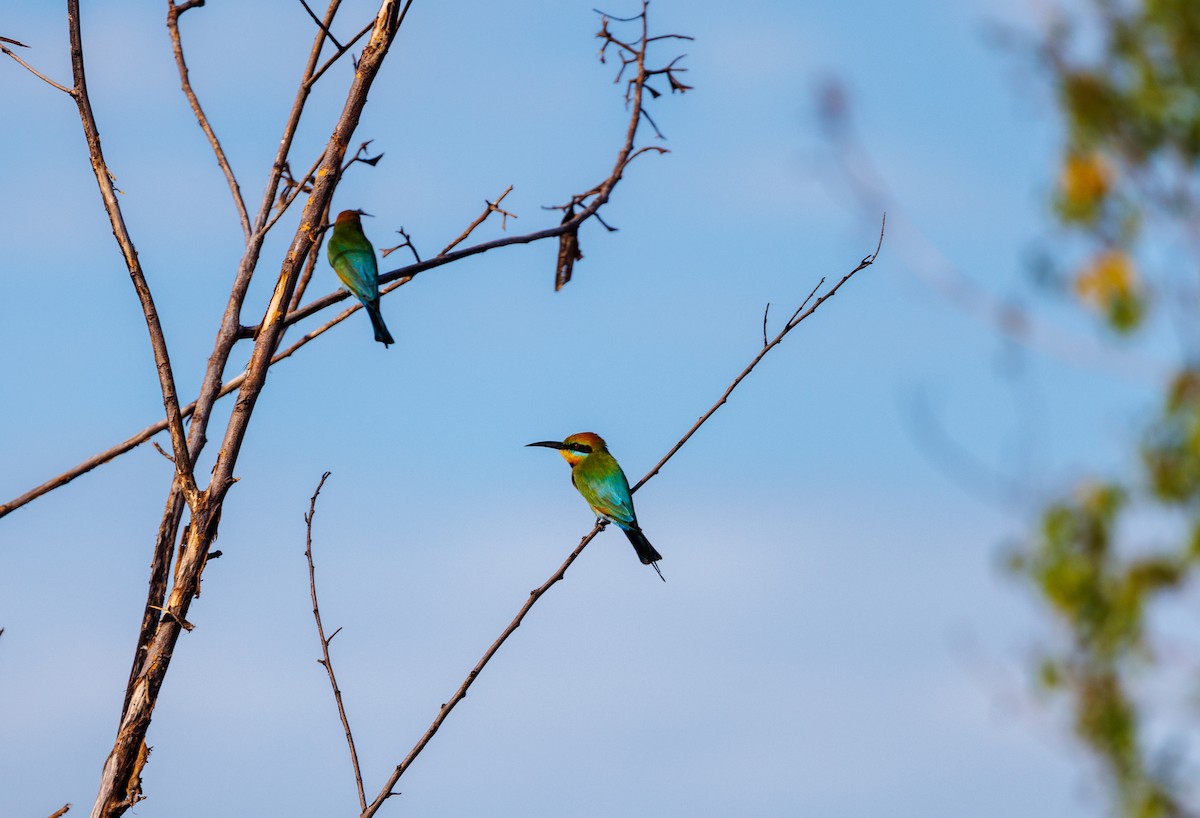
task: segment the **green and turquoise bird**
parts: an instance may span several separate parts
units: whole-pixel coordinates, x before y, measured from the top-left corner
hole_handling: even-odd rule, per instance
[[[616,460],[609,452],[605,442],[600,436],[590,432],[582,432],[570,436],[561,442],[553,441],[536,442],[526,445],[557,449],[571,467],[571,482],[587,502],[597,516],[615,524],[624,531],[642,563],[651,565],[665,581],[656,563],[663,558],[645,537],[637,521],[628,480]]]
[[[327,250],[329,261],[341,281],[362,303],[372,323],[375,339],[386,346],[395,343],[382,318],[379,306],[378,270],[374,247],[364,234],[361,223],[361,216],[370,215],[361,210],[345,210],[338,214],[328,241]]]

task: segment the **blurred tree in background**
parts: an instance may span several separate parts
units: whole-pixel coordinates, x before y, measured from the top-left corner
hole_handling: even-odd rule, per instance
[[[1058,17],[1039,46],[1065,120],[1064,142],[1054,211],[1067,235],[1055,263],[1068,265],[1067,289],[1103,328],[1133,345],[1164,327],[1175,330],[1179,343],[1157,415],[1129,443],[1140,451],[1135,472],[1092,482],[1044,510],[1040,527],[1015,565],[1047,604],[1064,637],[1041,658],[1041,683],[1070,704],[1075,732],[1100,763],[1112,788],[1113,813],[1141,818],[1198,814],[1200,803],[1182,768],[1196,744],[1180,738],[1196,725],[1194,694],[1198,656],[1190,655],[1183,675],[1194,699],[1184,707],[1186,722],[1163,716],[1162,698],[1145,694],[1158,676],[1169,675],[1154,625],[1181,613],[1178,592],[1193,578],[1200,560],[1200,272],[1200,4],[1196,0],[1089,0],[1069,16]],[[1132,516],[1163,522],[1168,535],[1146,535],[1147,525],[1130,525]]]

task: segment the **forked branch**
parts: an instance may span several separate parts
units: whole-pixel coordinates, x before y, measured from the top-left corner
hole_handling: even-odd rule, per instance
[[[303,193],[311,193],[311,181],[326,157],[323,151],[311,169],[298,180],[292,179],[276,213],[272,213],[284,179],[289,179],[287,157],[311,83],[321,72],[315,69],[325,35],[341,0],[332,0],[316,37],[258,214],[252,239],[238,273],[198,400],[184,412],[196,412],[188,433],[193,454],[202,448],[211,410],[216,400],[241,386],[245,378],[244,372],[222,384],[222,373],[236,339],[256,337],[261,326],[242,326],[238,319],[265,234],[278,220],[281,210]],[[510,235],[452,250],[471,233],[470,227],[440,255],[383,273],[380,277],[381,285],[404,283],[420,273],[500,248],[575,235],[586,221],[596,218],[634,158],[647,152],[666,153],[660,146],[636,147],[636,139],[643,120],[643,86],[647,77],[661,70],[645,68],[645,52],[649,44],[659,40],[681,38],[681,34],[646,38],[645,3],[641,14],[629,19],[641,21],[643,36],[631,46],[637,55],[638,75],[632,79],[628,125],[610,175],[606,179],[554,209],[572,213],[559,224],[520,235]],[[167,426],[159,422],[0,506],[0,518],[137,446]],[[348,298],[347,291],[339,289],[298,307],[296,297],[303,289],[296,285],[283,326],[290,326]],[[274,355],[268,364],[273,365],[338,323],[345,313],[327,322],[319,331],[309,332],[285,353]],[[409,7],[407,2],[399,14],[402,21]],[[316,261],[315,255],[305,261],[310,268]],[[396,287],[387,286],[381,292],[389,292]],[[608,30],[605,22],[601,34]]]
[[[35,76],[57,89],[75,98],[76,93],[73,88],[69,88],[51,79],[36,69],[4,44],[9,44],[24,48],[30,47],[16,40],[3,37],[0,37],[0,52],[8,56]]]

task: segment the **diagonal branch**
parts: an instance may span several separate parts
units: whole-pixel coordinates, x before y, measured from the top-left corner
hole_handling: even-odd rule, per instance
[[[395,768],[375,799],[361,814],[360,818],[369,818],[375,814],[386,800],[394,794],[393,789],[403,775],[437,732],[454,707],[463,699],[480,673],[504,643],[515,631],[536,602],[555,584],[563,579],[567,570],[604,526],[598,523],[586,534],[559,568],[540,586],[532,591],[514,618],[471,670],[450,699],[443,705],[429,727],[402,761]],[[874,252],[864,258],[834,286],[805,309],[826,279],[821,280],[773,340],[765,344],[744,370],[734,379],[718,399],[663,457],[631,490],[636,491],[659,473],[662,468],[726,402],[731,394],[770,351],[779,345],[792,330],[811,315],[857,273],[874,263],[882,246],[883,232],[882,226],[879,241]]]
[[[335,53],[323,63],[320,67],[310,74],[305,84],[307,88],[311,88],[331,66],[335,63],[364,36],[374,27],[374,21],[369,23],[344,45],[339,47]],[[401,23],[403,19],[403,14],[401,15]],[[404,12],[407,13],[407,5]]]
[[[334,37],[327,24],[317,17],[305,0],[300,0],[301,4],[312,20],[321,28],[325,35],[340,51],[344,51],[342,44]]]
[[[807,318],[827,300],[835,295],[842,286],[858,272],[874,263],[881,249],[886,225],[886,213],[881,222],[881,226],[877,247],[873,253],[867,256],[828,291],[822,295],[806,310],[805,307],[824,283],[826,279],[821,279],[805,301],[800,305],[779,333],[769,342],[764,341],[764,345],[758,354],[732,382],[715,404],[703,415],[697,421],[680,440],[648,473],[631,488],[631,492],[635,492],[659,472],[664,465],[679,451],[702,425],[725,403],[736,388],[771,350],[782,342],[786,335]],[[764,311],[764,331],[766,324],[766,315]]]
[[[517,614],[501,634],[485,652],[450,699],[442,705],[431,725],[404,759],[395,769],[376,798],[360,813],[360,818],[369,818],[376,814],[386,800],[396,794],[393,789],[401,777],[437,732],[454,707],[466,696],[468,690],[480,673],[503,644],[521,624],[525,616],[533,606],[554,584],[563,579],[566,571],[601,530],[601,526],[598,522],[581,540],[574,550],[549,579],[536,589],[532,591]]]
[[[504,222],[509,217],[515,218],[517,217],[499,207],[500,202],[513,190],[511,183],[495,202],[485,200],[485,208],[481,215],[468,225],[462,234],[445,247],[438,255],[445,255],[458,245],[467,239],[474,230],[478,227],[494,212],[501,213]]]
[[[160,420],[120,443],[84,461],[73,468],[51,479],[6,503],[0,505],[0,518],[53,490],[139,446],[167,428],[166,420]],[[285,349],[275,354],[270,361],[272,365],[279,363],[362,308],[357,302],[323,324],[307,333]],[[222,384],[217,394],[218,399],[224,397],[239,389],[245,379],[245,371]],[[411,276],[392,282],[381,289],[381,296],[411,281]],[[196,402],[192,402],[180,410],[184,418],[191,417],[196,408]]]
[[[218,138],[205,114],[191,85],[182,47],[178,23],[179,16],[187,10],[204,5],[204,0],[190,0],[181,5],[172,0],[168,0],[167,24],[183,91],[201,128],[206,135],[228,183],[243,230],[245,241],[249,243],[251,236],[251,226],[245,203],[238,183]]]
[[[341,628],[326,638],[320,614],[316,586],[314,561],[312,555],[312,522],[315,515],[316,501],[323,486],[332,472],[326,471],[322,476],[310,500],[310,509],[304,518],[306,525],[306,549],[305,554],[308,564],[311,597],[313,605],[313,613],[322,648],[323,658],[317,661],[326,669],[348,745],[355,777],[360,805],[360,809],[365,810],[366,803],[361,770],[354,741],[333,667],[329,651],[329,645]]]
[[[40,72],[10,49],[5,46],[4,43],[10,44],[25,48],[29,46],[16,40],[0,37],[0,52],[10,57],[19,64],[35,76],[57,89],[73,97],[77,96],[75,90],[60,84]]]
[[[111,174],[104,159],[98,130],[87,92],[79,11],[79,0],[67,0],[74,90],[73,96],[76,101],[87,142],[92,165],[105,208],[139,300],[150,337],[175,459],[176,474],[189,505],[194,505],[198,494],[182,422],[182,417],[166,342],[154,302],[114,192]]]

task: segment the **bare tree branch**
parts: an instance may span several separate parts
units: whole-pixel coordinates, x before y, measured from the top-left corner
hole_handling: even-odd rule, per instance
[[[150,337],[174,453],[177,478],[189,505],[194,505],[198,494],[185,436],[175,383],[165,339],[154,302],[114,192],[110,172],[104,159],[98,130],[87,91],[78,0],[67,0],[74,92],[94,171],[106,211],[139,300]]]
[[[330,67],[334,64],[365,35],[374,27],[374,20],[362,29],[349,41],[345,45],[340,47],[328,60],[312,73],[306,81],[306,87],[311,88]],[[403,19],[403,14],[407,13],[408,5],[412,5],[410,0],[409,4],[405,6],[404,13],[402,14],[401,23]]]
[[[311,76],[324,44],[325,32],[319,31],[315,36],[299,88],[284,129],[255,223],[255,228],[238,268],[194,406],[188,433],[188,445],[194,462],[207,443],[207,430],[213,405],[218,398],[229,356],[240,337],[241,311],[268,229],[266,225],[308,95],[307,79]],[[135,682],[143,674],[150,641],[159,626],[171,571],[171,563],[182,520],[183,504],[178,488],[173,487],[167,499],[156,540],[143,616],[126,691],[123,719],[134,695]],[[326,25],[332,22],[342,0],[330,0],[325,19]]]
[[[64,815],[69,811],[71,807],[71,803],[65,803],[64,806],[57,810],[48,817],[51,818],[60,818]]]
[[[113,447],[92,457],[67,471],[4,504],[0,504],[0,518],[45,494],[106,463],[148,441],[155,435],[166,429],[166,420],[160,420]],[[289,357],[301,348],[361,309],[361,304],[356,303],[325,323],[307,333],[287,348],[277,353],[270,361],[273,365]],[[240,388],[246,376],[243,372],[221,385],[217,398],[225,397]],[[385,294],[411,281],[413,277],[407,277],[392,282],[381,289],[381,294]],[[184,418],[190,417],[196,408],[196,403],[192,402],[180,410]]]
[[[400,0],[383,0],[347,94],[345,106],[334,128],[299,224],[284,260],[254,343],[254,348],[215,463],[210,484],[190,505],[192,518],[184,531],[173,576],[174,582],[165,606],[152,601],[157,589],[152,586],[146,623],[150,612],[162,611],[148,634],[143,627],[116,739],[104,767],[91,818],[117,818],[141,797],[140,772],[146,756],[146,733],[181,630],[185,627],[191,601],[199,594],[201,577],[218,530],[224,499],[236,479],[233,474],[253,410],[265,383],[266,373],[283,333],[286,307],[304,262],[320,229],[319,218],[327,207],[336,183],[337,171],[366,102],[368,92],[399,29]],[[226,357],[218,361],[226,338],[231,347],[241,327],[237,317],[245,291],[238,293],[238,285],[252,274],[259,248],[252,236],[218,339],[217,348],[205,377],[205,388],[197,406],[192,428],[215,399]],[[257,224],[265,225],[287,155],[283,145]],[[69,0],[73,13],[73,46],[78,37],[78,0]],[[160,533],[169,527],[175,492],[171,492]],[[291,121],[296,122],[307,93],[303,83]],[[161,575],[160,555],[157,544],[152,576]],[[338,0],[333,0],[328,15],[332,15]],[[194,442],[202,446],[203,432]],[[188,455],[185,441],[182,459]]]
[[[380,248],[381,257],[385,258],[392,253],[405,247],[409,249],[417,263],[421,261],[420,256],[412,241],[411,237],[403,226],[396,231],[404,240],[401,244],[387,248]]]
[[[311,192],[311,181],[313,175],[319,167],[324,157],[324,151],[317,157],[305,174],[298,180],[291,176],[287,162],[284,166],[285,174],[283,181],[283,189],[279,194],[279,199],[275,207],[275,212],[270,218],[263,230],[268,233],[300,194]]]
[[[508,217],[517,218],[514,214],[497,207],[514,187],[510,184],[494,203],[489,201],[485,200],[485,208],[481,215],[470,224],[459,237],[448,244],[438,255],[444,255],[469,237],[472,232],[486,220],[491,213],[496,212],[501,213],[504,220]]]
[[[604,527],[598,523],[583,538],[563,563],[543,584],[533,591],[512,620],[472,669],[450,699],[442,706],[430,726],[400,763],[395,768],[375,799],[361,814],[360,818],[371,818],[393,793],[393,789],[403,775],[437,732],[454,707],[461,701],[484,668],[504,643],[515,631],[536,602],[556,583],[563,579],[566,571],[587,546]],[[858,272],[874,264],[882,245],[883,226],[875,252],[864,258],[833,287],[805,309],[826,279],[821,280],[776,336],[762,348],[741,373],[737,375],[718,399],[661,459],[630,490],[635,492],[657,475],[662,468],[725,403],[733,392],[768,353],[782,342],[787,335],[814,312]]]
[[[245,241],[249,243],[251,236],[251,226],[245,203],[240,188],[219,140],[207,118],[191,85],[182,47],[178,23],[179,16],[189,9],[203,6],[206,0],[191,0],[180,5],[172,0],[168,0],[167,24],[177,67],[180,76],[182,89],[187,98],[199,125],[206,135],[228,183],[243,230]]]
[[[43,74],[28,63],[11,50],[1,43],[7,43],[28,49],[28,46],[16,40],[0,37],[0,52],[10,57],[19,64],[35,76],[57,89],[72,97],[76,96],[75,90],[62,85]]]
[[[332,472],[326,471],[322,476],[311,498],[309,511],[304,517],[306,525],[306,547],[305,554],[308,565],[310,585],[310,593],[313,605],[313,613],[322,649],[323,658],[317,661],[326,669],[339,715],[345,734],[351,758],[361,810],[366,810],[366,802],[361,771],[354,741],[333,667],[328,646],[338,631],[326,638],[320,614],[316,588],[314,560],[312,554],[312,522],[315,515],[315,504],[323,485]]]
[[[189,411],[196,413],[189,427],[189,441],[194,458],[203,449],[208,420],[214,402],[244,382],[244,373],[223,384],[222,375],[234,343],[240,338],[256,337],[261,326],[242,326],[238,316],[267,230],[274,226],[280,214],[270,214],[287,166],[287,154],[294,136],[324,35],[322,31],[317,36],[281,144],[255,225],[253,237],[239,270],[201,389],[201,393]],[[579,208],[575,215],[554,226],[524,234],[505,236],[464,248],[446,251],[435,257],[383,273],[379,283],[406,282],[417,274],[498,248],[556,238],[578,230],[583,223],[598,216],[598,211],[608,200],[630,162],[647,150],[665,154],[666,150],[657,146],[634,148],[641,117],[642,96],[638,85],[631,97],[631,110],[625,137],[609,177],[586,192],[572,196],[569,203],[553,209]],[[0,506],[0,518],[148,440],[164,427],[157,423]],[[284,322],[288,327],[348,297],[348,293],[341,288],[297,308],[296,287]],[[302,192],[312,192],[304,184],[325,160],[325,152],[285,199],[288,205]],[[305,336],[293,351],[340,322],[337,318],[316,332]],[[324,21],[328,26],[341,0],[332,0]],[[164,524],[165,533],[178,528],[178,519],[173,526]],[[310,269],[316,261],[315,253],[306,262]],[[401,21],[411,4],[409,0],[400,15]],[[285,355],[271,358],[271,364],[281,360]],[[161,593],[153,604],[161,604]],[[395,288],[383,287],[382,294]],[[168,503],[168,512],[177,505]]]
[[[334,36],[325,23],[314,13],[305,0],[300,0],[301,4],[312,19],[322,30],[326,36],[340,52],[346,50]]]
[[[774,348],[797,326],[837,292],[852,276],[874,263],[882,246],[886,221],[885,216],[881,226],[878,244],[874,252],[867,256],[828,291],[822,295],[805,311],[805,307],[824,283],[825,279],[821,279],[805,301],[800,305],[783,328],[770,342],[765,344],[758,354],[750,363],[732,382],[715,404],[705,413],[667,454],[640,480],[630,490],[635,492],[659,472],[664,465],[679,451],[694,434],[728,399],[734,390],[753,370],[764,357]]]
[[[590,532],[583,537],[575,549],[545,583],[533,590],[514,618],[467,675],[463,682],[450,699],[442,705],[431,725],[404,759],[395,769],[375,799],[360,813],[360,818],[369,818],[374,815],[388,798],[395,794],[392,789],[437,732],[454,707],[466,696],[468,690],[480,673],[503,644],[520,625],[525,616],[541,596],[564,577],[566,571],[587,546],[603,528],[597,523]]]

